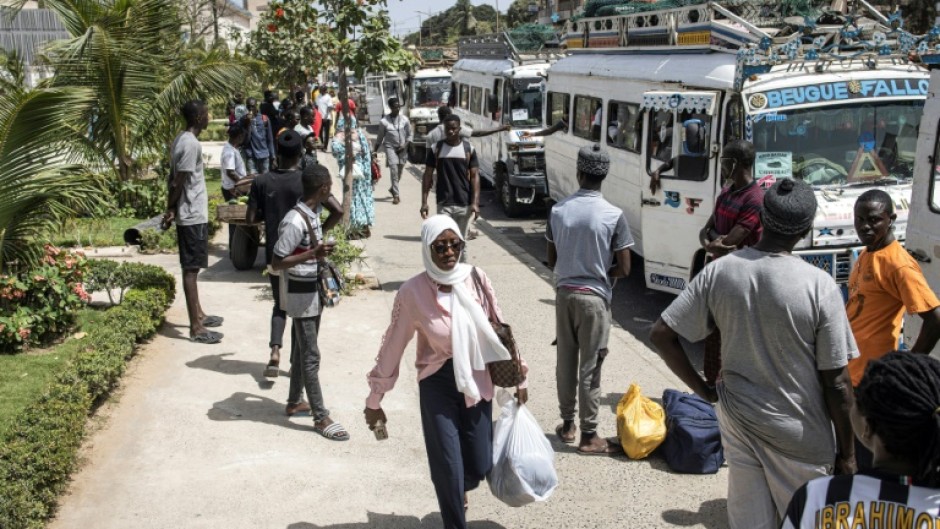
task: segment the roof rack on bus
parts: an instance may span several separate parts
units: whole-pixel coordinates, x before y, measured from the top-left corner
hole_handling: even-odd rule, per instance
[[[768,16],[767,6],[748,0],[730,0],[723,2],[707,2],[679,7],[571,20],[567,24],[564,42],[570,53],[705,53],[720,52],[737,54],[738,68],[737,89],[751,75],[764,73],[775,67],[781,66],[795,70],[826,71],[833,65],[854,61],[873,69],[884,63],[901,64],[932,60],[940,61],[940,26],[935,26],[926,35],[916,36],[904,30],[900,10],[886,17],[864,0],[857,0],[857,9],[850,13],[823,11],[817,16],[775,18]]]
[[[510,36],[505,31],[483,35],[463,37],[458,40],[458,57],[462,59],[471,58],[480,59],[511,60],[520,65],[535,62],[543,62],[547,60],[557,59],[561,56],[558,50],[548,50],[544,49],[520,51],[514,44]]]

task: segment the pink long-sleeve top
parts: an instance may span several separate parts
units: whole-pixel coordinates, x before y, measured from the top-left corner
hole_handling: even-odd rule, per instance
[[[365,405],[371,409],[380,409],[383,396],[394,387],[399,375],[400,364],[406,347],[417,332],[417,351],[415,364],[419,381],[437,372],[452,356],[451,331],[451,314],[438,302],[438,285],[424,272],[406,281],[400,288],[395,299],[391,321],[385,333],[374,367],[367,376],[371,391]],[[480,391],[481,399],[493,400],[494,388],[488,371],[474,371],[474,378]],[[483,286],[492,300],[496,300],[492,285],[484,272],[477,268]],[[465,284],[479,303],[480,298],[471,274]],[[502,321],[502,314],[497,303],[493,303],[497,316]],[[522,360],[523,375],[528,372],[528,365]],[[475,403],[467,397],[467,407]],[[519,387],[526,387],[526,381]]]

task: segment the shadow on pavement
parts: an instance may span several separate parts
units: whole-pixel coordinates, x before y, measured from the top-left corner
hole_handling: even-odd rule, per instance
[[[409,242],[421,242],[421,236],[414,236],[392,235],[385,235],[384,238],[386,239],[402,241]]]
[[[388,292],[397,292],[400,288],[404,281],[393,281],[389,282],[385,282],[381,283],[381,290]]]
[[[321,525],[305,522],[299,522],[288,525],[286,529],[436,529],[441,527],[442,520],[439,513],[432,513],[425,516],[421,519],[413,516],[367,512],[368,521],[360,523],[344,523],[332,525]],[[506,529],[503,525],[487,520],[479,521],[468,521],[468,529]]]
[[[662,512],[662,519],[670,525],[681,526],[700,526],[710,529],[727,529],[727,499],[716,499],[703,502],[697,512],[677,509],[668,510]]]
[[[251,421],[301,431],[313,431],[313,424],[308,415],[296,415],[301,419],[306,419],[305,424],[290,421],[284,412],[285,403],[265,397],[242,392],[236,392],[224,400],[215,403],[207,412],[207,416],[210,420],[223,422],[236,421]]]
[[[260,389],[269,389],[273,387],[275,381],[264,377],[263,372],[266,362],[251,362],[225,358],[235,353],[222,353],[203,356],[186,363],[187,367],[207,370],[229,375],[249,375],[253,377]],[[285,376],[288,375],[286,371],[281,370],[281,374]]]

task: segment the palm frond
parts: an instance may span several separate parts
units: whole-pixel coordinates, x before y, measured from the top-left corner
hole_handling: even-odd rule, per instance
[[[82,142],[81,130],[76,125],[92,103],[93,92],[80,88],[46,88],[20,92],[0,99],[0,195],[3,199],[0,203],[0,269],[13,260],[31,264],[41,248],[41,243],[49,233],[78,212],[90,210],[96,207],[104,195],[101,180],[84,167],[74,164]]]

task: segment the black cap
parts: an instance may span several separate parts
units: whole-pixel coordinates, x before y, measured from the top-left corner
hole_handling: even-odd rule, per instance
[[[281,133],[277,138],[278,149],[281,155],[286,156],[296,156],[300,154],[303,148],[303,139],[300,134],[292,130],[288,130]]]
[[[765,192],[761,217],[762,225],[765,230],[785,236],[793,236],[803,234],[812,226],[817,208],[817,203],[812,186],[801,180],[786,178],[775,183],[770,189]]]

